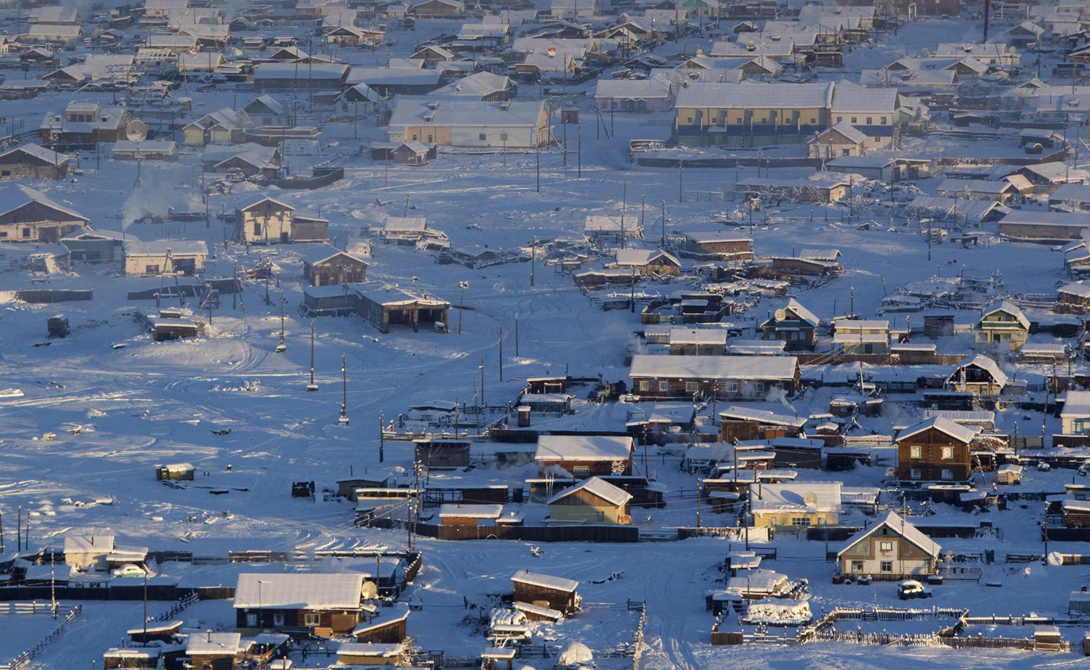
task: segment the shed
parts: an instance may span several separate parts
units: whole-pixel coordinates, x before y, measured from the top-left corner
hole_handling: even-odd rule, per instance
[[[542,607],[547,607],[565,614],[571,614],[578,610],[581,604],[581,598],[576,591],[580,583],[574,580],[521,570],[519,570],[511,578],[513,585],[513,600],[517,603],[525,603]]]

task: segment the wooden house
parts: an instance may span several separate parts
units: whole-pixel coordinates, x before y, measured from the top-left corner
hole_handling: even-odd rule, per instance
[[[381,643],[342,642],[337,648],[337,664],[345,666],[396,666],[403,667],[407,665],[406,650],[402,644],[398,643],[387,644]]]
[[[753,515],[754,525],[760,527],[802,527],[814,525],[837,525],[841,509],[841,482],[788,482],[776,484],[764,484],[748,487],[749,507]]]
[[[103,655],[103,669],[108,670],[119,668],[133,669],[137,668],[151,670],[162,667],[162,650],[158,647],[148,647],[134,648],[109,648]]]
[[[1008,377],[999,367],[995,360],[979,354],[970,358],[963,360],[947,378],[945,384],[946,390],[971,393],[974,397],[992,399],[998,397],[1006,386],[1008,382]]]
[[[619,216],[587,215],[584,224],[584,236],[587,242],[599,248],[607,246],[622,246],[627,239],[643,238],[643,229],[637,218],[623,219]]]
[[[540,101],[512,101],[492,102],[462,98],[422,98],[400,97],[397,101],[388,124],[388,140],[395,143],[414,141],[442,146],[502,149],[522,149],[538,147],[553,141],[548,108]],[[374,89],[374,84],[367,82]]]
[[[712,328],[689,328],[674,326],[669,328],[669,346],[671,355],[687,355],[710,356],[724,355],[727,341],[727,330]]]
[[[972,460],[970,445],[978,431],[941,416],[936,416],[899,431],[896,439],[898,458],[897,474],[899,480],[904,483],[940,482],[947,483],[965,482],[971,478]]]
[[[633,358],[630,370],[633,393],[646,398],[688,398],[715,395],[722,399],[747,400],[764,400],[769,392],[776,389],[792,394],[798,387],[801,376],[797,358],[788,356],[662,356],[637,354]]]
[[[709,257],[723,261],[736,261],[749,260],[753,258],[753,243],[752,238],[724,235],[718,231],[705,232],[685,232],[684,252],[700,257]]]
[[[444,19],[449,20],[463,17],[465,13],[464,3],[459,0],[424,0],[411,6],[411,11],[417,18],[424,19]]]
[[[61,244],[66,247],[73,262],[83,262],[95,264],[104,263],[110,263],[120,260],[122,256],[123,233],[114,231],[100,231],[89,228],[83,228],[67,235],[60,240]]]
[[[0,179],[64,179],[68,174],[70,168],[71,160],[69,156],[34,144],[27,144],[10,149],[0,154]]]
[[[322,245],[305,250],[301,254],[304,278],[313,286],[323,286],[350,283],[361,283],[366,281],[366,275],[367,263],[360,258],[329,245]]]
[[[400,643],[407,637],[407,621],[410,611],[408,603],[396,603],[392,606],[381,608],[372,614],[368,614],[365,621],[356,627],[351,634],[358,643],[365,643],[388,644]]]
[[[671,254],[660,249],[651,250],[641,249],[619,249],[616,253],[616,260],[608,267],[624,270],[643,276],[659,277],[664,276],[676,276],[680,273],[681,264],[679,260]]]
[[[503,504],[444,504],[439,507],[438,515],[441,526],[494,526],[503,513]]]
[[[633,496],[626,491],[598,477],[591,477],[572,487],[559,492],[547,501],[550,522],[565,524],[622,525],[630,524],[629,504]]]
[[[123,268],[125,275],[140,276],[154,276],[174,273],[189,276],[203,273],[208,253],[206,243],[201,240],[158,240],[145,242],[134,239],[125,239],[122,245]]]
[[[203,633],[194,633],[188,637],[185,650],[185,656],[189,658],[189,667],[193,670],[234,670],[237,661],[242,659],[244,648],[241,643],[241,633],[221,632],[214,632],[210,630]]]
[[[327,228],[328,224],[327,220],[297,214],[294,207],[270,197],[263,197],[236,210],[236,236],[239,240],[249,244],[274,244],[294,242],[323,242],[328,240]]]
[[[1030,327],[1030,323],[1019,307],[1008,301],[1004,301],[985,309],[979,321],[974,327],[975,340],[979,350],[1013,351],[1021,348],[1028,338]]]
[[[791,298],[785,307],[777,310],[772,316],[760,325],[762,339],[784,341],[788,350],[813,349],[816,342],[816,329],[820,321],[815,315],[795,300]]]
[[[579,581],[520,570],[511,577],[513,588],[513,602],[524,603],[548,608],[569,615],[574,614],[581,607],[581,598],[577,592]]]
[[[268,630],[291,634],[304,634],[326,637],[351,633],[363,618],[363,597],[364,575],[360,573],[312,573],[308,574],[242,573],[238,578],[233,604],[236,614],[236,626],[240,631],[253,632]]]
[[[470,440],[429,438],[414,440],[414,448],[415,460],[428,469],[461,468],[469,466],[470,462]]]
[[[581,435],[540,435],[534,457],[540,475],[544,476],[559,469],[579,478],[586,478],[594,476],[625,475],[631,474],[634,443],[632,438],[627,436]]]
[[[1077,312],[1086,312],[1090,306],[1090,286],[1078,282],[1074,282],[1063,286],[1057,289],[1058,301],[1061,309]]]
[[[342,63],[309,62],[305,63],[291,62],[264,62],[255,68],[253,74],[253,83],[256,91],[293,91],[297,90],[320,91],[340,91],[345,88],[349,72],[349,65]]]
[[[450,307],[448,302],[424,294],[416,295],[395,286],[351,285],[351,293],[355,296],[357,312],[383,333],[388,333],[392,325],[408,326],[417,332],[421,323],[430,324],[433,329],[445,331]]]
[[[810,157],[827,160],[845,156],[862,156],[866,155],[867,136],[848,122],[842,121],[816,135],[808,141],[808,152]]]
[[[288,119],[287,111],[284,105],[271,95],[260,95],[243,107],[242,111],[245,112],[251,124],[255,126],[282,126],[287,125]]]
[[[769,440],[780,437],[798,437],[809,417],[794,414],[737,406],[732,406],[719,413],[720,423],[720,441],[727,442],[757,440]],[[790,407],[783,407],[785,411]]]
[[[889,322],[884,320],[839,319],[834,321],[833,351],[842,354],[887,354],[889,350],[890,335],[889,330]]]
[[[850,537],[837,553],[838,571],[841,576],[854,578],[865,577],[882,580],[897,580],[936,574],[941,550],[940,546],[895,512],[887,511],[867,528]]]
[[[87,226],[89,219],[74,211],[57,203],[40,192],[20,184],[11,184],[0,185],[0,242],[56,243],[66,235]]]
[[[98,568],[104,568],[106,564],[106,557],[115,550],[115,538],[111,536],[79,535],[69,534],[64,537],[64,559],[66,564],[77,570],[84,570]]]

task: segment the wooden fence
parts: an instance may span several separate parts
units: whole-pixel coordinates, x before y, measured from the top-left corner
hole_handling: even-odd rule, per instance
[[[27,665],[41,654],[52,642],[56,640],[71,623],[82,615],[82,606],[77,604],[69,609],[64,616],[62,621],[47,635],[30,648],[21,653],[5,665],[0,665],[0,670],[19,670]],[[18,605],[25,605],[25,603],[9,603],[15,613],[28,614],[35,613],[33,609],[29,611],[18,612]],[[50,605],[38,605],[39,610],[45,609],[47,612]]]

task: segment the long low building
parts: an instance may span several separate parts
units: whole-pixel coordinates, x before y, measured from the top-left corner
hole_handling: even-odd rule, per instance
[[[1085,214],[1035,211],[1022,211],[1016,210],[1008,214],[999,221],[998,227],[1001,238],[1014,241],[1021,241],[1050,244],[1061,243],[1081,239],[1087,230],[1089,222]]]
[[[799,385],[800,371],[797,358],[785,356],[704,356],[682,355],[663,356],[640,354],[633,357],[630,374],[633,384],[632,392],[638,396],[650,398],[691,398],[695,395],[709,396],[714,394],[723,399],[765,399],[773,390],[792,394]]]
[[[402,97],[396,104],[388,126],[389,140],[393,142],[421,142],[443,146],[474,148],[530,148],[547,144],[551,139],[549,111],[543,102],[521,102],[517,101],[489,102],[473,100],[410,98]]]

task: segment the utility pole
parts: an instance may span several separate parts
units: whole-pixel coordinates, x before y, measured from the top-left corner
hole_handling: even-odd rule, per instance
[[[484,361],[484,357],[483,352],[481,356],[480,371],[481,382],[480,391],[480,401],[482,408],[485,403],[485,395],[484,374],[485,370]]]
[[[467,281],[459,281],[460,295],[459,311],[458,334],[462,335],[462,317],[464,310],[464,290],[468,288],[469,285]]]
[[[678,175],[679,179],[678,186],[678,199],[679,203],[684,202],[683,195],[683,161],[679,159],[678,164]]]
[[[342,353],[342,373],[343,389],[341,413],[337,423],[348,426],[349,420],[347,413],[347,388],[346,365],[346,355]]]
[[[577,127],[577,178],[581,178],[581,123]]]
[[[541,190],[540,169],[540,144],[535,142],[536,171],[536,192],[540,194]]]
[[[535,284],[536,262],[536,235],[532,237],[531,248],[531,267],[530,284],[532,288]]]
[[[284,353],[286,350],[286,345],[284,340],[285,332],[285,313],[284,308],[285,300],[283,291],[281,291],[280,302],[280,310],[281,314],[280,317],[281,327],[279,337],[279,342],[275,349],[275,353]]]
[[[498,354],[499,376],[499,380],[503,382],[503,332],[502,325],[499,325]]]
[[[384,460],[384,432],[385,430],[384,425],[384,421],[383,410],[380,409],[379,412],[380,434],[380,439],[379,460],[381,464]]]
[[[663,249],[665,249],[665,224],[666,220],[665,199],[663,199],[661,205],[662,210],[661,213],[661,219],[660,223],[661,227],[661,240],[660,244]]]
[[[516,359],[520,357],[519,350],[519,317],[518,312],[516,312],[515,319],[515,349]]]
[[[315,322],[313,318],[312,321],[310,351],[310,381],[306,388],[306,392],[314,392],[318,390],[318,387],[315,381]]]

